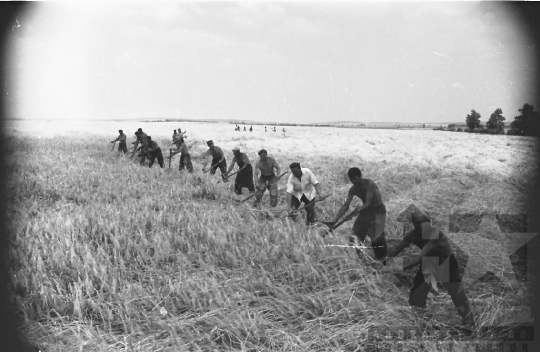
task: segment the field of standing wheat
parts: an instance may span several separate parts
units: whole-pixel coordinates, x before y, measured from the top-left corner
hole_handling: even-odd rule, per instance
[[[286,132],[266,132],[260,125],[252,132],[236,132],[233,125],[221,123],[53,122],[23,121],[8,125],[9,183],[5,184],[11,220],[8,228],[12,236],[11,275],[24,330],[31,342],[44,351],[355,351],[394,350],[393,341],[372,335],[378,326],[411,327],[435,331],[435,335],[425,335],[414,341],[428,351],[436,350],[435,341],[453,340],[450,327],[460,320],[446,291],[427,300],[434,318],[429,322],[423,321],[407,306],[408,294],[416,269],[410,270],[393,281],[368,265],[373,255],[368,249],[361,258],[347,246],[351,222],[329,235],[323,226],[307,227],[301,219],[296,222],[284,217],[286,208],[285,179],[280,180],[278,208],[269,208],[267,193],[263,198],[262,211],[255,211],[247,204],[238,205],[231,189],[233,182],[223,183],[218,173],[213,176],[201,172],[204,141],[210,139],[225,151],[228,165],[232,158],[232,148],[240,147],[255,164],[258,150],[265,147],[285,172],[294,160],[312,170],[330,197],[316,206],[319,220],[333,217],[345,199],[350,184],[345,172],[355,165],[363,170],[363,177],[376,180],[388,211],[386,228],[390,249],[402,237],[404,226],[396,217],[412,203],[428,211],[454,244],[460,265],[479,255],[483,265],[472,269],[490,271],[493,277],[468,275],[464,280],[478,325],[518,324],[519,310],[531,300],[530,281],[523,278],[516,255],[510,258],[517,279],[511,282],[497,279],[512,269],[490,254],[499,251],[501,230],[494,215],[485,217],[475,233],[449,233],[448,219],[451,213],[486,214],[527,214],[527,183],[534,170],[529,161],[536,146],[528,137],[477,135],[418,130],[377,130],[288,127]],[[159,144],[166,158],[174,128],[186,129],[195,171],[192,175],[178,172],[179,154],[173,158],[171,167],[142,167],[128,156],[110,150],[120,128],[128,137],[128,149],[139,126]],[[409,247],[402,255],[407,258],[419,251]]]

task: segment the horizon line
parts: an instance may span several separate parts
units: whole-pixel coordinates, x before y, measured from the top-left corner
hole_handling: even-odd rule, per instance
[[[12,120],[23,121],[27,120],[32,121],[63,121],[67,120],[84,121],[125,121],[148,122],[182,122],[205,122],[209,121],[218,122],[231,123],[238,122],[236,123],[269,124],[277,125],[281,124],[286,125],[311,125],[348,123],[346,124],[355,124],[359,125],[364,124],[395,124],[399,125],[410,124],[422,124],[431,125],[438,124],[438,125],[455,123],[466,124],[462,121],[425,122],[397,121],[363,121],[341,120],[321,122],[279,122],[265,121],[261,122],[249,120],[233,119],[208,119],[203,118],[199,119],[169,118],[115,118],[117,119],[105,118],[90,119],[84,118],[13,118],[5,117],[4,120]]]

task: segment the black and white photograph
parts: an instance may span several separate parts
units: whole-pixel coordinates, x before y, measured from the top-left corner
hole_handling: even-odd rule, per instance
[[[474,1],[436,2],[225,1],[47,2],[0,3],[2,110],[1,210],[0,330],[2,351],[250,351],[420,352],[489,351],[531,352],[540,350],[537,307],[540,247],[539,188],[540,92],[538,78],[540,6],[530,2]]]

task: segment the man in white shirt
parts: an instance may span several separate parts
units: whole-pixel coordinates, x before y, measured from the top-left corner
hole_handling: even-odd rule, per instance
[[[307,206],[305,207],[306,213],[306,223],[309,225],[315,223],[315,204],[313,203],[316,199],[316,194],[320,197],[322,194],[319,182],[317,180],[311,170],[307,168],[302,168],[298,162],[293,162],[290,167],[292,173],[289,177],[287,185],[287,200],[290,211],[298,209],[302,201]]]

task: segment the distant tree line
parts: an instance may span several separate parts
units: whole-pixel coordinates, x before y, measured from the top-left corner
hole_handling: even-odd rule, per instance
[[[514,117],[514,121],[511,122],[510,127],[506,134],[510,135],[533,136],[540,136],[540,113],[534,110],[533,106],[527,103],[522,106],[522,108],[518,109],[519,115]],[[470,114],[467,115],[465,121],[468,128],[463,131],[467,132],[476,133],[500,134],[504,134],[505,118],[502,109],[497,108],[491,115],[485,126],[480,121],[481,115],[473,109]],[[456,126],[449,125],[449,130]]]

